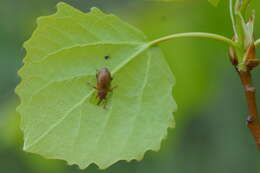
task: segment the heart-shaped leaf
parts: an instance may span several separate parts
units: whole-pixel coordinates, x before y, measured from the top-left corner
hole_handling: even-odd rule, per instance
[[[159,150],[162,139],[166,136],[168,127],[174,127],[172,112],[176,111],[176,106],[172,96],[172,88],[174,84],[174,78],[159,48],[152,47],[141,32],[112,15],[105,14],[96,8],[92,8],[91,12],[84,13],[64,3],[58,3],[58,12],[53,15],[39,18],[37,22],[37,27],[32,36],[24,45],[27,52],[23,66],[19,73],[22,80],[16,90],[21,99],[21,103],[17,110],[22,115],[22,129],[24,133],[24,150],[30,152],[39,154],[46,157],[65,160],[70,164],[76,164],[85,169],[89,164],[94,163],[103,169],[120,160],[141,160],[146,150]],[[114,79],[112,85],[117,86],[107,99],[106,109],[96,103],[96,90],[86,85],[87,81],[95,84],[96,70],[104,67],[109,68]]]

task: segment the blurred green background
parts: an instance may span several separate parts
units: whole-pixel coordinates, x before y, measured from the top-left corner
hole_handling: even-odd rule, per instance
[[[178,104],[178,112],[174,113],[177,128],[169,130],[168,138],[163,141],[160,152],[148,152],[142,162],[133,161],[129,163],[121,161],[106,170],[101,171],[94,164],[85,170],[80,170],[75,166],[67,166],[64,161],[48,160],[36,155],[22,152],[22,135],[19,129],[19,117],[14,108],[20,103],[14,93],[14,89],[18,82],[17,71],[22,65],[22,59],[25,54],[22,43],[29,38],[33,30],[36,26],[35,21],[38,16],[48,15],[56,11],[55,5],[59,0],[0,0],[0,7],[0,173],[78,173],[82,172],[101,173],[156,173],[160,172],[193,173],[246,173],[260,173],[260,153],[257,149],[245,123],[247,112],[243,91],[238,78],[227,57],[227,46],[215,41],[202,39],[186,39],[170,41],[161,45],[177,80],[177,84],[174,89],[174,96]],[[213,7],[205,0],[179,0],[175,2],[159,2],[151,0],[67,0],[64,1],[84,11],[88,11],[91,7],[96,6],[108,13],[113,13],[129,23],[140,29],[147,35],[150,40],[173,33],[195,31],[212,32],[232,37],[231,25],[228,12],[228,2],[223,0],[217,8]],[[257,11],[255,36],[260,37],[260,2],[255,0],[251,6]],[[256,69],[254,73],[256,86],[260,91],[260,69]],[[256,93],[259,101],[260,101],[260,93]]]

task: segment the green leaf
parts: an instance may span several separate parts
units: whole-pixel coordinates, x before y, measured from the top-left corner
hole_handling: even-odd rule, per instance
[[[219,4],[220,0],[208,0],[212,5],[217,6]]]
[[[22,115],[22,129],[24,133],[24,150],[29,152],[36,153],[48,158],[61,159],[65,160],[70,164],[77,164],[81,169],[85,168],[93,162],[103,169],[120,160],[141,160],[147,150],[159,150],[162,139],[166,137],[168,128],[174,126],[172,112],[176,111],[176,105],[172,97],[172,88],[174,84],[174,78],[159,48],[150,46],[143,33],[112,15],[105,14],[96,8],[92,8],[91,12],[84,13],[64,3],[58,3],[58,12],[53,15],[39,18],[37,22],[38,26],[29,40],[24,44],[27,54],[24,60],[24,65],[19,72],[22,81],[15,90],[21,99],[21,103],[17,110]],[[106,109],[101,106],[96,105],[95,90],[85,84],[89,82],[95,83],[96,70],[106,66],[111,72],[114,79],[111,85],[118,86],[108,98]],[[108,61],[103,58],[109,56]]]

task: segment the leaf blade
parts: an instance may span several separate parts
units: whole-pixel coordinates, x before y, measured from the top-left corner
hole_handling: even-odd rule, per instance
[[[141,159],[147,150],[158,150],[162,139],[166,136],[168,127],[173,127],[173,121],[172,112],[176,109],[176,105],[171,96],[172,88],[175,82],[172,74],[158,47],[150,48],[145,37],[141,32],[112,15],[108,15],[95,8],[85,14],[64,3],[58,3],[58,12],[51,16],[43,17],[38,20],[38,26],[32,37],[25,45],[27,52],[22,69],[18,72],[23,81],[18,86],[16,91],[22,101],[17,110],[22,116],[22,128],[25,138],[24,150],[42,155],[45,157],[65,160],[70,164],[76,164],[83,169],[92,163],[96,163],[102,170],[119,160]],[[94,79],[96,70],[105,66],[110,69],[114,78],[113,83],[120,85],[109,99],[109,109],[107,110],[93,103],[94,90],[83,84]],[[103,57],[107,55],[112,57],[107,61]],[[160,82],[162,89],[157,88]],[[42,47],[44,51],[38,51]]]

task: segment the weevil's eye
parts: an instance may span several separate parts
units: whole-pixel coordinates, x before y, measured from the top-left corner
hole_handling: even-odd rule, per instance
[[[107,60],[111,57],[107,55],[108,56],[104,56],[104,59]]]

